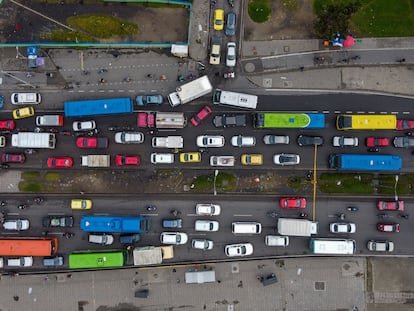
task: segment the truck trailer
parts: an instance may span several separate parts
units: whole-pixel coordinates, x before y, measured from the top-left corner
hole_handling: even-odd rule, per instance
[[[181,104],[185,104],[194,100],[200,97],[211,93],[213,89],[211,84],[207,76],[203,76],[199,78],[187,83],[180,86],[176,88],[176,91],[168,95],[168,99],[171,106],[175,107]]]
[[[163,246],[158,247],[152,246],[138,247],[134,248],[133,253],[134,266],[158,265],[162,263],[164,259],[170,259],[174,257],[173,245]]]
[[[25,132],[21,132],[16,134],[12,134],[11,143],[12,147],[25,148],[41,148],[54,149],[56,144],[56,137],[54,133],[47,133]]]
[[[81,166],[88,167],[109,167],[110,165],[110,155],[84,155],[86,156],[81,156]]]
[[[295,219],[283,218],[279,218],[278,221],[277,227],[279,234],[286,236],[305,236],[309,237],[313,234],[317,234],[318,228],[318,223],[305,219]]]

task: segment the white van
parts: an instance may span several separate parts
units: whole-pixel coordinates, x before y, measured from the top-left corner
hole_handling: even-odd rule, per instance
[[[17,258],[13,258],[7,259],[7,265],[11,267],[28,267],[33,265],[33,257],[21,257]]]
[[[151,163],[154,164],[169,164],[174,163],[174,154],[170,153],[151,153]]]
[[[39,126],[63,126],[63,115],[43,115],[41,116],[37,116],[36,119],[36,125]]]
[[[356,244],[355,240],[349,239],[341,239],[319,238],[310,239],[310,249],[313,254],[337,255],[351,255],[355,253],[356,249]]]
[[[260,223],[256,222],[233,222],[232,225],[232,233],[235,234],[260,234],[262,230],[262,227]]]
[[[11,96],[11,103],[15,105],[19,105],[36,104],[40,104],[41,100],[41,95],[37,93],[13,93]]]
[[[104,234],[102,235],[98,235],[90,234],[88,240],[91,244],[92,243],[104,245],[110,245],[114,242],[114,238],[113,235],[108,235]]]
[[[268,246],[278,246],[287,247],[289,244],[289,237],[287,236],[277,236],[267,235],[265,238],[265,245]]]

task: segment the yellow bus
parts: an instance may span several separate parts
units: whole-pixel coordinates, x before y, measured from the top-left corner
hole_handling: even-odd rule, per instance
[[[396,128],[397,120],[396,115],[363,115],[357,114],[359,115],[337,115],[336,126],[338,130],[377,130],[388,129],[395,130]]]

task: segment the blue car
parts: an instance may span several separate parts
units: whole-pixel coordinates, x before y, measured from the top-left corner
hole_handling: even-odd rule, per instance
[[[182,219],[164,219],[162,223],[163,228],[182,228]]]
[[[162,104],[164,100],[162,95],[142,95],[136,97],[136,102],[138,106],[156,105],[160,105]]]

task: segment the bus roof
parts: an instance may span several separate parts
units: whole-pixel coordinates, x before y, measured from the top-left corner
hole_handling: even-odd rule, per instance
[[[124,266],[127,262],[127,251],[122,251],[112,250],[110,251],[97,252],[91,251],[79,252],[73,253],[69,255],[69,268],[73,269],[88,268],[103,268],[120,267]]]
[[[365,130],[388,129],[396,129],[397,119],[396,115],[368,115],[337,115],[337,130],[345,130],[349,129],[358,130]]]
[[[22,238],[18,239],[10,238],[0,238],[0,256],[52,256],[56,254],[58,250],[58,238]]]

